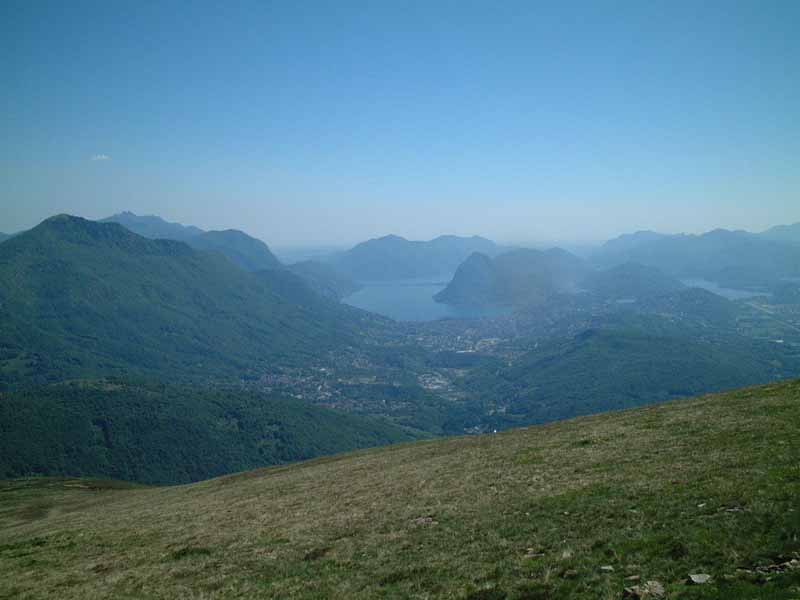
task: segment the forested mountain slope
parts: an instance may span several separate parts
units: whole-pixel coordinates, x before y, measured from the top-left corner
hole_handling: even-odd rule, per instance
[[[0,382],[4,386],[62,380],[71,377],[96,377],[130,372],[174,379],[237,376],[279,364],[291,364],[352,343],[361,312],[321,298],[290,273],[281,271],[244,272],[219,254],[196,251],[180,241],[146,239],[114,223],[100,223],[63,215],[48,219],[40,225],[0,245]]]

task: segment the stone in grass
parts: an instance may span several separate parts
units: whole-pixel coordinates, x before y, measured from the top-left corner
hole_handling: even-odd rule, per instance
[[[688,578],[687,583],[698,585],[709,583],[712,580],[711,575],[702,573],[697,574],[690,574]]]
[[[625,588],[623,592],[623,597],[638,600],[656,599],[664,597],[665,593],[665,589],[661,583],[657,581],[649,581],[644,584]]]
[[[562,577],[566,579],[570,579],[575,578],[579,575],[578,571],[573,569],[570,569],[563,572]]]
[[[605,565],[600,567],[600,570],[604,572],[614,572],[614,567],[610,565]]]
[[[543,557],[546,555],[542,552],[540,552],[535,548],[531,547],[529,548],[528,548],[526,553],[525,556],[526,559],[534,559]]]

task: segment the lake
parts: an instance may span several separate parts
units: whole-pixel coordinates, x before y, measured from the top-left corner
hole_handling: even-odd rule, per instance
[[[363,288],[350,296],[343,299],[344,303],[400,321],[430,321],[446,318],[464,318],[471,319],[509,314],[510,309],[503,307],[455,307],[435,302],[432,297],[445,287],[450,278],[443,277],[435,279],[419,279],[384,282],[362,282]],[[700,279],[683,279],[683,283],[688,286],[702,288],[731,300],[737,300],[768,294],[745,290],[722,287],[711,281]]]
[[[454,307],[435,302],[432,297],[445,287],[449,279],[430,280],[420,279],[384,282],[362,282],[363,288],[355,293],[343,299],[344,303],[400,321],[431,321],[444,318],[476,318],[506,314],[510,309],[498,308],[478,308]]]

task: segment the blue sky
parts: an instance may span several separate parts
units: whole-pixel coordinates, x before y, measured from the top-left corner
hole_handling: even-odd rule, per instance
[[[61,211],[97,219],[125,209],[210,228],[239,227],[273,244],[348,243],[391,232],[424,239],[441,233],[482,234],[504,241],[597,240],[629,230],[700,231],[716,227],[759,229],[800,219],[800,1],[578,2],[192,2],[5,2],[0,5],[0,73],[0,230],[17,231]]]

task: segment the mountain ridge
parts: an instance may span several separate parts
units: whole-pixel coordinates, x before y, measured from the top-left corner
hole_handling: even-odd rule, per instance
[[[184,225],[180,223],[168,221],[156,215],[138,215],[130,211],[124,211],[100,220],[103,222],[114,222],[122,225],[133,232],[148,238],[174,239],[183,241],[205,232],[197,227]]]
[[[747,232],[717,229],[701,234],[663,236],[633,244],[607,245],[592,257],[594,264],[605,268],[627,262],[634,262],[658,268],[667,274],[680,278],[700,278],[710,280],[727,287],[762,287],[786,277],[800,276],[800,248]]]
[[[759,236],[770,240],[794,244],[800,244],[800,223],[792,223],[794,224],[778,225],[770,228],[758,234]]]
[[[500,247],[490,240],[478,236],[464,237],[452,235],[443,235],[428,241],[412,241],[393,234],[378,238],[374,238],[358,244],[349,250],[333,258],[333,264],[342,272],[358,282],[416,279],[430,277],[450,276],[462,261],[475,251],[493,255],[501,251]]]
[[[225,256],[195,250],[182,241],[144,238],[115,223],[101,223],[60,214],[0,245],[0,310],[4,324],[0,336],[4,354],[0,362],[0,383],[17,385],[27,380],[42,383],[56,378],[120,374],[130,371],[142,374],[171,372],[173,376],[203,377],[206,367],[228,375],[266,367],[273,361],[284,363],[325,352],[334,337],[345,344],[356,339],[354,327],[360,312],[321,298],[292,273],[275,270],[252,273],[233,267]]]
[[[264,242],[236,229],[205,231],[197,227],[168,222],[160,217],[153,215],[140,216],[126,210],[101,221],[118,223],[141,236],[153,239],[172,239],[184,242],[196,249],[221,253],[238,266],[249,271],[280,268],[281,264]]]

